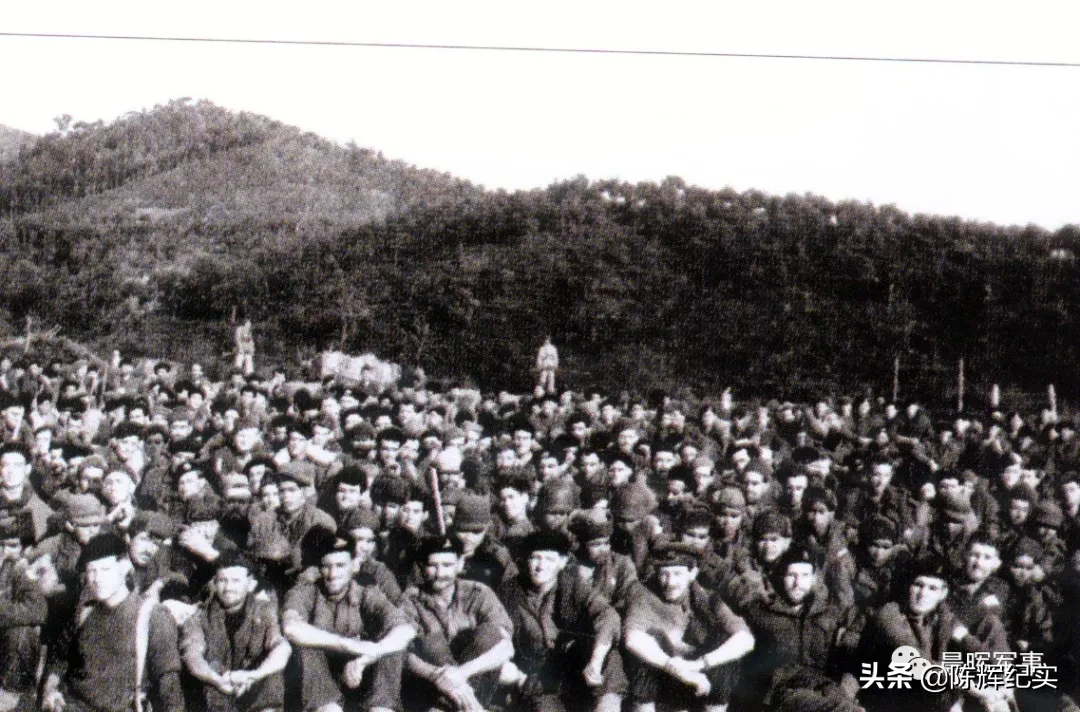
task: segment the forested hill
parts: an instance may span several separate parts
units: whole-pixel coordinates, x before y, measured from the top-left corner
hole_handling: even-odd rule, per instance
[[[6,126],[0,124],[0,162],[12,160],[24,146],[31,144],[36,138],[33,134]]]
[[[294,360],[321,348],[373,349],[384,357],[424,365],[429,373],[473,380],[484,386],[522,386],[542,336],[552,334],[571,382],[640,389],[680,385],[795,397],[838,387],[849,392],[857,385],[885,391],[891,386],[894,357],[900,356],[903,394],[947,398],[957,358],[965,356],[969,381],[1039,389],[1053,381],[1064,398],[1080,392],[1076,369],[1080,320],[1080,228],[1000,227],[852,202],[836,204],[817,197],[699,189],[672,177],[657,185],[575,179],[524,193],[489,192],[452,177],[390,161],[373,151],[340,146],[261,116],[233,113],[204,102],[181,100],[107,124],[77,124],[36,140],[0,168],[0,315],[17,331],[27,316],[95,344],[201,360],[229,349],[227,322],[236,310],[250,314],[267,358]]]

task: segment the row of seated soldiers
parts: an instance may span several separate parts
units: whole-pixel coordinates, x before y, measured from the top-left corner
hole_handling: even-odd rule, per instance
[[[697,411],[671,400],[616,403],[591,393],[527,399],[504,394],[466,404],[459,393],[421,387],[370,395],[339,385],[285,394],[257,376],[204,387],[180,380],[98,402],[71,389],[56,403],[0,394],[4,444],[0,464],[4,557],[0,572],[3,688],[14,706],[105,710],[148,704],[155,709],[617,709],[886,709],[914,704],[1070,708],[1077,688],[1077,514],[1080,480],[1072,469],[1075,432],[1044,412],[1039,429],[999,414],[929,425],[923,409],[855,404],[736,406],[726,399]],[[917,689],[882,694],[862,681],[864,662],[890,667],[893,649],[907,645],[935,664],[949,654],[1010,653],[1044,660],[1054,682],[996,697],[977,686],[916,700]],[[102,420],[89,438],[84,423],[96,406]]]

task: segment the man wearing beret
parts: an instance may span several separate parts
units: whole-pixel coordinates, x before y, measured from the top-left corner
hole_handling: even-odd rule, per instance
[[[566,570],[570,554],[570,538],[562,532],[533,532],[521,542],[521,554],[526,565],[518,577],[505,586],[500,594],[513,623],[515,659],[513,666],[505,666],[502,678],[518,688],[517,696],[520,707],[534,712],[619,711],[625,690],[625,677],[620,656],[612,649],[619,636],[620,620],[614,609],[600,596],[593,592],[590,583]]]
[[[989,653],[989,649],[967,629],[946,605],[949,589],[949,575],[946,564],[940,558],[924,558],[913,567],[906,593],[900,601],[888,603],[870,615],[862,631],[856,652],[852,659],[854,666],[865,667],[876,664],[879,676],[887,674],[895,650],[902,646],[913,646],[922,658],[934,665],[942,665],[944,652],[957,652],[961,654]],[[938,693],[926,692],[920,684],[913,684],[908,690],[887,689],[883,683],[881,689],[871,684],[859,692],[859,702],[869,712],[899,712],[912,709],[933,712],[950,709],[960,696],[949,691]],[[852,670],[853,674],[859,674],[861,670]]]
[[[399,709],[403,653],[416,634],[416,629],[377,587],[361,585],[353,579],[354,563],[348,542],[337,538],[333,530],[315,526],[305,537],[302,546],[306,562],[319,567],[319,579],[315,582],[300,581],[286,596],[282,621],[285,636],[294,647],[302,709],[308,712],[349,712],[360,709],[382,712]]]
[[[653,573],[643,587],[638,587],[631,593],[623,629],[623,640],[633,662],[628,661],[630,692],[636,712],[653,712],[658,705],[682,710],[696,708],[712,711],[725,709],[736,678],[734,662],[747,654],[754,646],[754,639],[744,621],[730,610],[718,594],[708,592],[697,583],[699,550],[687,543],[671,543],[658,548],[654,554]]]
[[[403,611],[419,633],[406,656],[406,676],[403,690],[406,709],[427,710],[432,708],[468,712],[479,712],[489,706],[498,682],[498,672],[514,655],[511,638],[512,624],[506,610],[493,591],[483,584],[459,578],[462,543],[457,538],[434,536],[420,542],[416,556],[421,573],[421,585],[407,590],[402,602]]]
[[[842,608],[831,600],[821,581],[823,553],[815,548],[797,545],[788,549],[772,569],[773,585],[771,594],[748,605],[745,617],[756,642],[754,652],[747,658],[739,693],[740,707],[755,699],[760,699],[779,708],[806,709],[854,710],[850,679],[847,693],[840,687],[854,641],[844,635],[854,621],[855,610]]]
[[[48,607],[44,592],[29,567],[23,551],[33,543],[33,526],[29,513],[20,513],[16,516],[0,518],[0,633],[0,690],[16,695],[28,710],[35,691],[35,676],[39,654],[39,627],[46,622]]]
[[[183,659],[189,671],[201,683],[206,712],[262,712],[281,709],[284,701],[283,671],[291,653],[291,645],[282,637],[275,602],[264,593],[257,593],[254,564],[238,552],[224,552],[215,563],[216,569],[212,584],[213,595],[200,605],[183,626],[181,644]]]
[[[78,569],[85,582],[88,603],[73,622],[73,642],[67,654],[49,675],[43,688],[42,708],[48,712],[126,712],[145,708],[143,697],[146,693],[153,709],[162,712],[182,712],[184,705],[180,684],[181,663],[178,650],[176,624],[166,609],[131,592],[127,585],[127,546],[122,538],[114,534],[99,534],[86,543],[80,554]]]

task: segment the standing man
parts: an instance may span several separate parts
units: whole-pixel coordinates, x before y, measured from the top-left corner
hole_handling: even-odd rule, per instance
[[[416,635],[416,630],[377,587],[361,585],[353,579],[354,561],[348,543],[337,538],[333,531],[316,526],[304,539],[302,549],[319,571],[318,581],[311,583],[301,581],[286,595],[283,617],[284,634],[296,649],[301,683],[301,705],[306,712],[342,712],[359,707],[372,712],[388,712],[399,708],[403,654]]]
[[[552,394],[556,393],[555,378],[559,363],[559,355],[557,349],[553,344],[549,335],[537,352],[536,367],[538,374],[537,390]]]
[[[247,318],[243,324],[237,327],[235,333],[235,344],[236,348],[235,357],[235,368],[242,370],[245,376],[250,375],[254,370],[253,364],[255,349],[255,344],[253,336],[251,320]]]
[[[48,712],[129,712],[145,709],[144,694],[156,712],[184,712],[184,703],[180,683],[181,664],[178,650],[176,625],[168,611],[151,600],[145,600],[129,591],[126,580],[128,571],[126,543],[118,535],[106,533],[95,536],[83,547],[77,568],[83,576],[88,603],[79,613],[67,662],[48,676],[43,689],[42,708]]]
[[[406,592],[402,607],[419,634],[406,657],[407,682],[403,689],[406,708],[420,711],[433,709],[468,712],[478,712],[489,707],[498,682],[498,670],[512,658],[514,652],[511,636],[512,624],[505,609],[493,591],[483,584],[459,578],[463,545],[459,539],[450,537],[430,537],[420,544],[416,560],[422,571],[422,585]]]
[[[268,712],[282,709],[284,696],[283,672],[291,652],[291,647],[281,634],[276,606],[268,595],[256,593],[254,566],[244,555],[234,552],[225,552],[217,559],[215,576],[212,582],[213,596],[199,607],[183,626],[182,645],[183,659],[190,673],[202,683],[207,712]]]

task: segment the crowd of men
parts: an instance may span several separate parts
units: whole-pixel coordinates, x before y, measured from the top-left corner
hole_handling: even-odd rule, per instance
[[[1080,441],[1074,425],[1049,408],[1035,414],[992,410],[935,420],[920,404],[825,397],[811,404],[673,398],[660,393],[612,398],[593,390],[555,392],[553,365],[534,394],[481,394],[420,380],[388,386],[325,381],[300,387],[281,372],[265,375],[240,367],[214,382],[198,366],[13,362],[0,363],[0,708],[57,712],[300,711],[589,712],[942,710],[1070,710],[1080,686]],[[916,684],[868,684],[867,672],[885,677],[906,645],[927,661],[1042,660],[1043,684],[1026,684],[1015,666],[1002,692],[985,680],[931,692]]]

